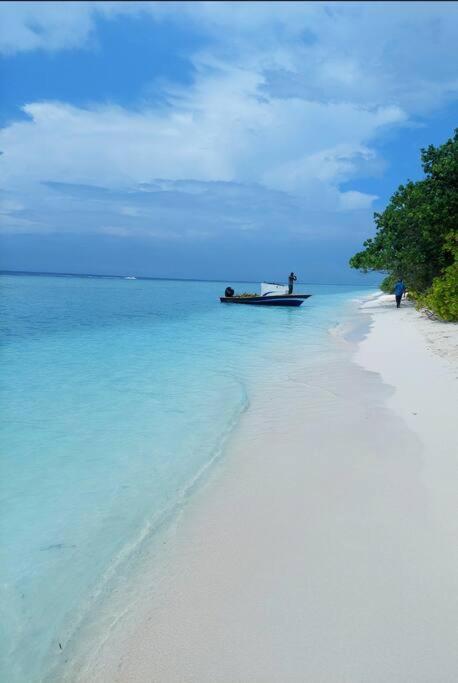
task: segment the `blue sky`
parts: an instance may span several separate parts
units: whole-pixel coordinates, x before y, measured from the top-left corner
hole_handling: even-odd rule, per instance
[[[419,147],[446,140],[458,124],[458,4],[437,2],[257,3],[54,2],[50,3],[5,2],[0,5],[0,171],[1,269],[134,274],[147,276],[240,279],[281,278],[293,268],[305,282],[376,282],[347,269],[348,258],[373,231],[373,211],[381,210],[399,183],[420,177]]]

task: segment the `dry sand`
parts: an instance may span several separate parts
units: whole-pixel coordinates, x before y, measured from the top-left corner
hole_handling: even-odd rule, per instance
[[[371,332],[357,347],[341,338],[338,357],[311,370],[298,369],[271,393],[259,392],[232,440],[227,456],[221,461],[202,490],[193,496],[184,513],[162,538],[161,566],[153,566],[119,597],[120,605],[129,596],[129,608],[106,631],[106,640],[69,679],[93,683],[455,683],[458,678],[458,523],[458,457],[456,419],[456,364],[453,358],[453,341],[457,342],[457,326],[425,321],[409,306],[396,311],[392,298],[377,297],[364,304],[363,313],[372,316]]]

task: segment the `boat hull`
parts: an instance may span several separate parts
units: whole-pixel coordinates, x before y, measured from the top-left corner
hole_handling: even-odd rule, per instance
[[[297,307],[301,305],[303,301],[311,296],[310,294],[289,294],[285,295],[257,296],[247,297],[240,297],[236,296],[228,297],[220,297],[220,301],[223,303],[242,304],[248,305],[269,306],[282,306]]]

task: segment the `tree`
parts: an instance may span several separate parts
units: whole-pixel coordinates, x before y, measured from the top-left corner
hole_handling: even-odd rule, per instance
[[[388,276],[384,282],[385,288],[391,288],[394,278],[403,277],[410,292],[419,297],[427,293],[434,286],[437,293],[443,289],[437,280],[445,276],[452,288],[447,294],[453,298],[453,273],[456,268],[456,241],[458,233],[458,128],[453,137],[439,147],[430,146],[420,151],[425,178],[416,182],[409,181],[406,185],[401,185],[391,198],[389,204],[382,213],[375,213],[376,235],[364,242],[364,249],[350,258],[350,266],[366,272],[371,271],[387,272]]]

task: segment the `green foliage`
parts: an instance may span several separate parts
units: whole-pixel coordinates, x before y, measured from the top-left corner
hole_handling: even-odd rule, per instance
[[[398,279],[399,278],[395,275],[389,274],[391,275],[386,276],[382,282],[380,286],[380,289],[384,292],[388,294],[393,294],[394,292],[394,286]]]
[[[446,269],[444,276],[434,280],[430,293],[425,298],[425,302],[426,306],[438,314],[443,319],[449,321],[458,321],[458,262]]]
[[[442,275],[434,279],[432,286],[424,295],[418,296],[418,306],[428,308],[436,313],[443,319],[449,321],[458,321],[458,248],[457,244],[450,246],[450,238],[447,241],[447,249],[453,253],[454,259],[453,264],[447,267]]]
[[[450,302],[450,297],[456,296],[456,238],[458,231],[458,128],[453,138],[437,148],[432,145],[420,152],[425,176],[422,180],[401,185],[391,198],[389,204],[382,213],[375,213],[376,235],[363,243],[364,248],[350,259],[350,266],[364,272],[377,271],[389,273],[382,284],[383,291],[391,291],[392,281],[402,276],[409,292],[415,291],[421,297],[428,297],[429,305],[443,317],[452,315],[455,304]]]

